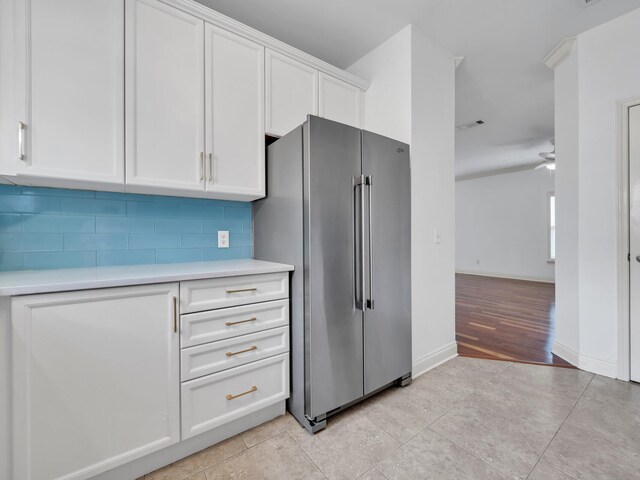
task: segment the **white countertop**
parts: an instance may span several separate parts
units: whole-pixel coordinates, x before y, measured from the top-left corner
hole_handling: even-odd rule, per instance
[[[238,260],[154,265],[138,265],[86,268],[6,272],[0,273],[0,296],[8,296],[101,288],[171,282],[198,279],[228,277],[242,275],[291,271],[295,268],[290,265],[250,259]]]

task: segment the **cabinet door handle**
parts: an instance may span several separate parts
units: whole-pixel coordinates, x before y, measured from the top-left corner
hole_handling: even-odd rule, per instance
[[[239,397],[252,393],[258,390],[258,386],[252,386],[250,389],[242,393],[234,395],[230,394],[227,394],[226,397],[227,400],[232,400]]]
[[[204,181],[205,175],[204,171],[205,167],[205,165],[204,152],[200,152],[200,180],[201,182]]]
[[[26,124],[20,121],[18,123],[18,159],[24,161],[25,159],[25,136]]]
[[[225,322],[226,327],[227,326],[231,326],[244,323],[256,321],[257,319],[257,317],[251,317],[251,318],[244,320],[232,322]]]
[[[212,153],[209,153],[209,172],[208,179],[211,184],[213,181],[213,157]]]
[[[174,333],[177,333],[177,325],[178,321],[177,308],[177,297],[173,295],[173,329]]]
[[[226,356],[229,357],[240,354],[252,351],[257,350],[258,347],[254,345],[249,348],[240,351],[234,352],[226,352]]]
[[[244,289],[240,289],[230,290],[226,290],[226,293],[229,294],[247,292],[253,292],[258,290],[258,288],[248,288]]]

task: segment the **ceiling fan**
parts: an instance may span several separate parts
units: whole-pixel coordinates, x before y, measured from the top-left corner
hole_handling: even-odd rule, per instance
[[[538,155],[545,160],[534,168],[535,170],[543,168],[546,168],[550,170],[555,170],[555,161],[556,157],[555,148],[555,143],[553,139],[550,142],[554,149],[550,152],[542,152]]]

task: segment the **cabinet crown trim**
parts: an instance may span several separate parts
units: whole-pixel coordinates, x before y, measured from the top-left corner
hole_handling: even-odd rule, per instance
[[[297,60],[320,71],[358,87],[364,91],[369,88],[370,82],[310,55],[268,35],[192,0],[160,0],[164,3],[173,6],[198,17],[212,24],[256,42],[270,49]]]

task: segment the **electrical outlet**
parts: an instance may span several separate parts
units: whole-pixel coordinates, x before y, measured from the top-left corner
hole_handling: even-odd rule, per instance
[[[218,231],[218,248],[229,248],[229,231]]]
[[[439,229],[435,229],[434,232],[434,244],[440,244],[441,242],[441,232]]]

